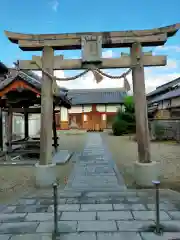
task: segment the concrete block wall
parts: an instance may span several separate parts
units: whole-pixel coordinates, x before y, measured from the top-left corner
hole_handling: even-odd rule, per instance
[[[153,120],[149,122],[151,137],[156,140],[173,140],[180,141],[180,120]]]

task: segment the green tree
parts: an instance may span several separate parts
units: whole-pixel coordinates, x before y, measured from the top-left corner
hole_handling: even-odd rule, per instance
[[[123,111],[119,109],[116,116],[112,126],[113,134],[116,135],[121,135],[129,133],[134,133],[135,131],[135,116],[134,101],[133,96],[127,96],[124,98],[124,102],[125,110]]]

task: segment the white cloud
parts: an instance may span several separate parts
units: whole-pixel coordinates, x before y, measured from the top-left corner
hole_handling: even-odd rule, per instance
[[[57,0],[52,0],[50,3],[50,5],[53,11],[57,12],[59,5],[59,1]]]
[[[178,67],[177,61],[173,59],[169,59],[168,58],[167,63],[166,69],[174,69]]]
[[[180,52],[180,46],[175,45],[172,45],[168,46],[159,46],[155,48],[155,51],[171,51],[171,50],[176,52]]]
[[[105,58],[110,58],[115,57],[116,54],[111,50],[106,50],[108,51],[103,51],[102,53],[102,57]]]

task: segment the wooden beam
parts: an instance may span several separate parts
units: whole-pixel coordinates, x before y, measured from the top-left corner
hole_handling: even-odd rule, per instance
[[[82,63],[81,59],[69,59],[59,60],[58,56],[54,58],[54,70],[76,70],[87,69],[89,65],[82,64]],[[129,68],[131,65],[131,57],[129,56],[123,56],[119,58],[110,58],[112,59],[106,58],[102,58],[102,63],[97,66],[101,69],[120,68]],[[143,63],[145,67],[152,66],[164,66],[167,64],[167,60],[166,56],[158,56],[144,55],[143,58]],[[20,59],[19,64],[20,69],[25,70],[42,70],[37,67],[37,65],[32,63],[32,61],[28,60],[21,60]],[[37,62],[40,63],[40,62],[41,61]],[[39,59],[40,61],[40,56]]]
[[[105,48],[129,47],[135,42],[141,42],[143,47],[144,46],[159,46],[164,44],[167,40],[167,34],[158,34],[160,35],[144,36],[136,36],[136,35],[129,37],[128,36],[122,37],[116,36],[118,37],[111,37],[113,36],[106,37],[102,37],[102,47]],[[50,46],[55,50],[64,50],[81,49],[82,45],[81,44],[81,37],[76,37],[78,38],[66,39],[46,39],[46,38],[42,40],[38,39],[34,40],[18,40],[19,47],[23,50],[42,50],[44,46]]]
[[[34,114],[41,113],[41,108],[27,108],[26,111],[27,112],[30,114]],[[24,108],[12,108],[12,112],[18,113],[22,113],[23,115],[24,111]],[[59,110],[55,110],[55,113],[59,113],[61,111]],[[3,109],[3,111],[7,112],[9,110],[7,109]]]

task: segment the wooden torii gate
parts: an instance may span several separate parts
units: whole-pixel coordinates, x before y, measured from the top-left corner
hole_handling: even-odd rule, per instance
[[[147,109],[145,89],[144,71],[144,67],[157,66],[166,66],[166,56],[154,56],[151,54],[143,52],[143,47],[151,47],[164,45],[169,37],[173,37],[180,28],[180,24],[175,24],[170,26],[148,30],[109,32],[92,32],[61,34],[24,34],[5,31],[6,35],[11,42],[18,44],[23,51],[42,51],[42,57],[33,56],[31,60],[23,60],[19,61],[19,68],[25,70],[41,70],[41,68],[45,70],[52,75],[54,70],[68,70],[87,69],[93,66],[99,69],[122,68],[132,68],[133,87],[135,103],[136,126],[139,160],[140,165],[148,166],[147,170],[139,165],[137,167],[137,175],[152,175],[147,181],[147,184],[143,178],[137,180],[137,183],[141,184],[148,185],[153,174],[145,171],[151,171],[151,167],[147,164],[151,164],[150,153],[149,131],[148,126]],[[52,136],[52,118],[53,106],[52,85],[52,81],[47,74],[43,73],[42,91],[41,100],[41,132],[40,155],[40,165],[47,165],[51,162]],[[130,55],[123,55],[118,58],[102,58],[102,48],[130,48]],[[63,56],[54,56],[54,50],[75,50],[77,49],[82,49],[82,59],[64,59]],[[35,60],[38,64],[34,64]]]

